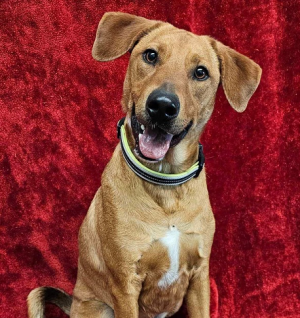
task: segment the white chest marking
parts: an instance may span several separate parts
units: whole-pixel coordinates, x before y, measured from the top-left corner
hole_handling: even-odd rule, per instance
[[[169,286],[178,279],[179,263],[179,254],[180,250],[179,245],[180,232],[178,230],[175,226],[171,226],[164,237],[159,240],[163,245],[167,247],[170,261],[170,266],[169,270],[165,273],[159,281],[158,286],[162,288],[165,288]]]

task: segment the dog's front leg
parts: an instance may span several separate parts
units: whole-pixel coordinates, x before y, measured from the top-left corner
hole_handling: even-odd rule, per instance
[[[207,261],[207,265],[204,266],[200,273],[195,275],[192,279],[190,283],[186,297],[186,301],[189,318],[210,318],[210,284],[209,280],[208,259]]]
[[[72,305],[70,317],[73,318],[138,318],[139,314],[138,305],[138,295],[140,294],[135,291],[128,293],[123,292],[126,288],[122,289],[118,287],[112,288],[113,308],[110,307],[106,304],[97,300],[90,299],[81,301],[76,297],[74,297]]]
[[[115,318],[138,318],[139,315],[138,300],[140,292],[140,288],[137,288],[137,286],[131,285],[126,285],[128,286],[122,284],[115,287],[112,292],[113,293],[113,297],[114,309]]]

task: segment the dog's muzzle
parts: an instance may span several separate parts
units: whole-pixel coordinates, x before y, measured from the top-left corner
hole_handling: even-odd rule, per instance
[[[139,121],[135,113],[135,106],[133,106],[131,117],[131,124],[133,135],[135,139],[136,143],[135,150],[138,155],[142,158],[146,160],[155,161],[159,161],[163,159],[169,148],[176,146],[186,135],[192,125],[192,121],[180,132],[174,135],[170,133],[166,130],[162,128],[164,125],[157,122],[154,123],[150,122],[143,124]],[[163,108],[165,109],[177,107],[178,106],[173,106],[174,102],[167,100],[161,101],[160,99],[159,103],[163,103]],[[177,116],[174,111],[172,115],[170,110],[168,110],[169,114],[163,116],[173,117]],[[159,114],[163,112],[159,108],[154,116],[156,119]],[[170,119],[163,123],[172,124],[172,120]]]

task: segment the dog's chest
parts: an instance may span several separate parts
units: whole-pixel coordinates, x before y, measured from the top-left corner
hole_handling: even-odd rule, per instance
[[[188,286],[189,280],[195,270],[199,268],[201,264],[201,243],[202,239],[200,234],[182,232],[177,226],[174,225],[167,228],[163,236],[153,242],[147,251],[144,252],[138,266],[139,273],[145,277],[143,284],[143,289],[141,293],[140,300],[141,308],[145,308],[146,311],[155,314],[163,312],[176,312],[180,307]]]

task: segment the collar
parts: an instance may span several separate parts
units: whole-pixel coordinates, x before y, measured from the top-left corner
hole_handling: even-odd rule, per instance
[[[199,153],[197,162],[186,171],[178,174],[166,174],[154,171],[148,168],[138,161],[132,152],[130,148],[127,140],[126,133],[124,125],[125,117],[118,122],[117,127],[118,138],[120,139],[121,147],[124,158],[131,170],[141,178],[151,183],[159,185],[170,186],[174,186],[182,184],[190,180],[190,179],[198,177],[203,168],[205,161],[203,151],[203,147],[199,142]]]

